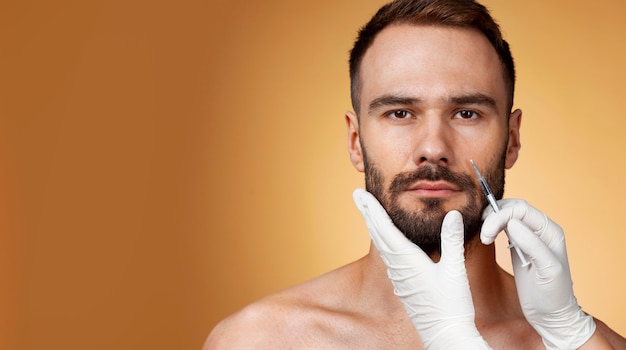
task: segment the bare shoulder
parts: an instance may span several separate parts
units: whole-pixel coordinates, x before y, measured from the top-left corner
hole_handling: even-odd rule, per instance
[[[626,338],[620,335],[600,320],[594,318],[596,325],[597,331],[601,333],[611,344],[613,348],[619,350],[624,349],[626,350]]]
[[[323,348],[342,348],[341,344],[354,344],[360,334],[364,333],[368,323],[366,314],[360,312],[363,308],[357,305],[359,298],[355,297],[355,290],[358,290],[358,270],[353,265],[357,262],[343,267],[311,280],[263,298],[247,306],[219,323],[209,335],[202,350],[217,349],[240,349]]]
[[[281,347],[276,342],[292,342],[285,336],[296,330],[289,329],[302,323],[293,320],[304,307],[297,306],[285,299],[279,293],[275,295],[266,297],[247,306],[220,322],[210,333],[203,348],[204,350],[215,349],[237,349]]]

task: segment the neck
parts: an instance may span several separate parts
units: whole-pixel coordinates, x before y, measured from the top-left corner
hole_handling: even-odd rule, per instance
[[[497,265],[494,245],[484,246],[478,238],[466,245],[466,257],[465,264],[474,304],[477,324],[489,324],[510,316],[513,313],[520,312],[514,282],[512,278],[502,269]],[[371,243],[369,253],[366,259],[369,273],[364,276],[364,286],[374,287],[373,295],[377,295],[390,306],[392,306],[400,312],[405,312],[399,300],[393,293],[393,287],[387,276],[386,268],[375,246]]]
[[[486,324],[492,323],[515,316],[521,316],[521,309],[519,305],[515,283],[511,275],[502,269],[496,262],[495,244],[487,245],[483,245],[478,237],[466,247],[466,261],[465,263],[475,308],[476,322]]]

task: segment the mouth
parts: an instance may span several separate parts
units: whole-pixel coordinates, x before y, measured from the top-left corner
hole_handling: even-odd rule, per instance
[[[407,191],[421,198],[445,198],[453,196],[458,194],[462,192],[458,187],[453,185],[448,182],[442,181],[419,181],[408,188]]]

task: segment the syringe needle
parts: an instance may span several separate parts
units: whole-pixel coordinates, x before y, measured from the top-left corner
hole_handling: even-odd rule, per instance
[[[499,212],[499,207],[493,194],[488,184],[480,172],[473,160],[469,159],[471,164],[477,177],[482,189],[486,196],[488,200],[490,205],[495,212]],[[517,245],[511,241],[510,237],[508,233],[507,229],[503,230],[506,234],[509,241],[509,248],[514,248],[516,252],[519,257],[523,267],[524,267],[530,264],[526,259],[523,253]]]

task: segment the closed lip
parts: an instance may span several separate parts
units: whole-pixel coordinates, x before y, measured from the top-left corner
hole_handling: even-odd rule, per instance
[[[460,191],[458,187],[448,182],[442,181],[420,181],[408,187],[408,191],[414,192],[422,196],[429,197],[439,197],[448,196],[456,193]]]

